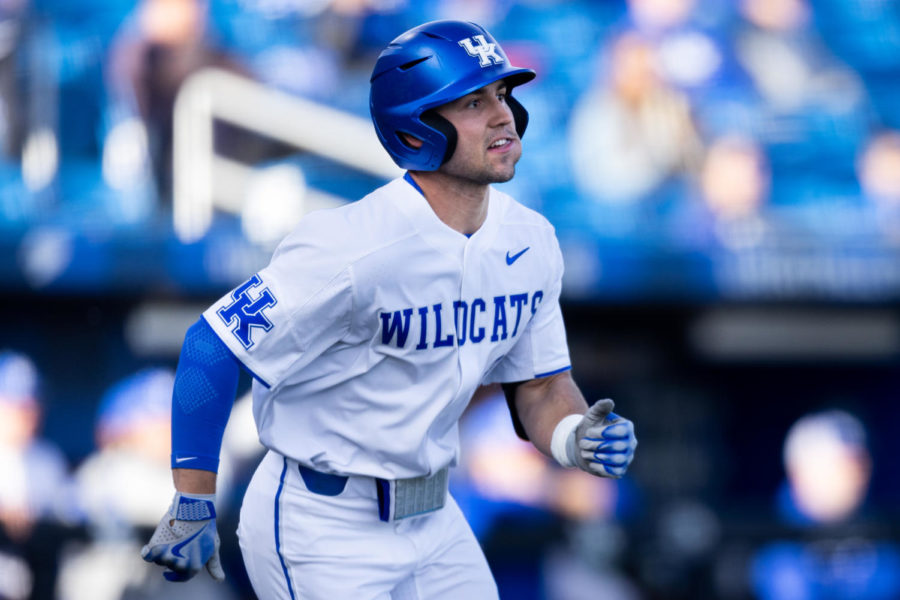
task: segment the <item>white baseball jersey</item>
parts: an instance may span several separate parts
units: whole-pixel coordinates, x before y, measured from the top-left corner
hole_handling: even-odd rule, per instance
[[[553,228],[542,216],[491,188],[487,218],[478,231],[468,237],[443,224],[411,181],[400,177],[346,207],[309,213],[277,249],[269,265],[208,309],[203,317],[253,376],[254,414],[261,442],[270,449],[324,472],[394,479],[430,475],[457,461],[459,418],[479,384],[528,380],[568,369],[570,364],[559,300],[563,263]]]

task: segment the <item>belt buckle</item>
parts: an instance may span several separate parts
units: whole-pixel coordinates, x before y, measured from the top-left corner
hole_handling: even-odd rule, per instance
[[[391,522],[436,511],[444,506],[448,488],[448,479],[449,467],[445,467],[431,476],[425,476],[413,478],[393,480],[376,479],[379,508],[379,517],[382,521]]]

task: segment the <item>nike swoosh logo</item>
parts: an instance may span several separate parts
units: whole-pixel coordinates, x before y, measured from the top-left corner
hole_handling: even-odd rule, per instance
[[[526,246],[526,248],[517,253],[511,256],[507,251],[506,257],[506,261],[507,265],[511,265],[520,257],[531,248]]]
[[[197,459],[197,457],[179,457],[175,459],[175,463],[180,463]]]
[[[205,527],[199,530],[194,534],[182,542],[172,547],[172,554],[177,557],[182,558],[186,558],[180,552],[181,549],[202,533]]]

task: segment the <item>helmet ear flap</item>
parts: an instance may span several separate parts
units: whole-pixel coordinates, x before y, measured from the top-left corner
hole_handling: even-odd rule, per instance
[[[450,160],[455,150],[458,139],[457,131],[450,121],[440,115],[436,110],[432,109],[424,112],[419,119],[428,126],[438,131],[445,137],[447,142],[441,164],[443,164]],[[510,95],[507,94],[506,101],[513,115],[517,135],[521,138],[526,130],[529,120],[529,116],[527,111],[519,101]]]
[[[529,116],[527,111],[521,103],[510,94],[507,94],[506,101],[512,112],[515,124],[516,131],[519,137],[522,138],[529,122]]]
[[[458,137],[457,131],[450,121],[438,114],[436,110],[428,110],[421,115],[420,120],[428,126],[440,132],[446,138],[446,148],[440,163],[443,164],[450,160],[456,148]]]

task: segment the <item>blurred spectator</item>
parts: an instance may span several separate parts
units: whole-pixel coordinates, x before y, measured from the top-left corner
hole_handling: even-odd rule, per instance
[[[737,136],[727,136],[711,142],[704,158],[696,184],[696,192],[699,196],[695,202],[686,202],[674,209],[675,218],[673,228],[675,235],[688,245],[703,248],[723,247],[734,250],[751,248],[761,243],[770,232],[770,224],[764,216],[764,210],[768,201],[771,178],[767,158],[758,144],[753,139]]]
[[[626,572],[625,564],[632,542],[618,517],[628,499],[622,492],[628,489],[628,482],[586,478],[578,472],[554,467],[548,508],[562,520],[562,534],[543,549],[541,564],[544,594],[547,600],[578,600],[584,596],[584,590],[590,590],[595,597],[613,600],[637,600],[641,595],[637,585]]]
[[[0,598],[15,600],[30,598],[51,598],[56,575],[55,566],[58,540],[52,539],[53,534],[45,525],[67,521],[72,517],[68,465],[62,453],[55,445],[38,437],[41,409],[39,401],[39,374],[33,362],[25,355],[4,349],[0,354]]]
[[[649,33],[659,32],[681,26],[687,21],[695,7],[697,0],[627,0],[629,14],[634,21],[637,27]]]
[[[724,66],[725,59],[720,42],[709,28],[710,22],[723,17],[707,4],[698,8],[698,0],[627,0],[628,14],[632,25],[652,46],[658,75],[669,84],[683,90],[692,90],[709,84],[719,76]],[[699,24],[705,22],[704,27]]]
[[[854,150],[865,130],[869,116],[865,91],[857,74],[839,62],[822,42],[814,27],[812,18],[813,6],[805,0],[740,0],[740,10],[745,22],[734,37],[737,58],[750,77],[760,98],[759,121],[756,126],[763,143],[769,146],[775,160],[781,164],[820,169],[826,164],[833,170],[850,168]]]
[[[25,118],[25,110],[19,61],[23,43],[26,11],[29,0],[1,0],[0,5],[0,157],[3,161],[15,162],[19,160],[24,134]]]
[[[787,481],[778,496],[779,513],[784,521],[805,531],[800,540],[777,540],[766,544],[759,551],[753,563],[753,583],[757,596],[765,600],[825,599],[886,600],[900,596],[900,549],[895,541],[885,540],[883,531],[864,522],[861,512],[868,491],[872,469],[866,431],[859,419],[844,411],[832,410],[803,416],[790,429],[784,442],[784,463]]]
[[[890,130],[876,134],[867,143],[857,162],[857,175],[864,198],[873,210],[875,219],[875,226],[881,230],[885,240],[892,246],[900,246],[900,132]]]
[[[20,222],[34,216],[35,207],[25,190],[22,180],[20,164],[29,116],[26,104],[26,93],[21,65],[23,61],[24,47],[27,43],[28,33],[26,28],[28,0],[0,0],[0,227],[6,222]]]
[[[766,161],[761,150],[752,140],[736,137],[727,137],[715,141],[710,145],[702,166],[700,177],[700,184],[706,204],[716,218],[726,221],[750,218],[758,213],[767,196],[769,183]]]
[[[746,133],[752,131],[753,115],[748,105],[755,100],[751,83],[734,55],[729,27],[732,19],[734,8],[731,3],[706,0],[628,0],[628,14],[633,27],[645,37],[652,46],[659,76],[668,84],[687,95],[695,124],[704,139],[728,132],[740,131]]]
[[[894,131],[887,131],[876,135],[868,143],[860,159],[858,166],[858,173],[863,190],[868,198],[877,204],[887,207],[895,207],[900,205],[900,132]]]
[[[530,445],[516,436],[504,399],[497,386],[480,389],[460,424],[462,442],[468,450],[463,456],[460,468],[451,471],[454,485],[453,492],[476,536],[482,538],[488,534],[499,514],[519,512],[533,515],[547,505],[550,492],[551,463]]]
[[[158,521],[160,509],[167,506],[174,491],[169,465],[171,405],[174,375],[169,369],[148,369],[125,378],[111,387],[100,402],[95,431],[98,450],[84,461],[76,473],[77,492],[92,538],[91,544],[73,550],[62,568],[58,593],[61,600],[105,600],[161,598],[226,599],[234,597],[229,588],[215,583],[208,577],[196,577],[187,583],[170,583],[160,577],[158,572],[140,558],[139,551]],[[227,496],[227,489],[219,491]]]
[[[764,100],[776,111],[790,111],[818,106],[838,112],[850,111],[863,100],[863,91],[858,78],[853,72],[837,62],[821,42],[811,24],[812,7],[804,0],[741,0],[741,13],[748,25],[737,35],[736,42],[739,58],[751,76]]]
[[[342,54],[351,50],[358,28],[356,11],[364,9],[356,2],[332,3],[327,1],[297,2],[268,2],[261,0],[248,0],[240,3],[213,2],[215,25],[222,32],[223,42],[228,50],[241,58],[256,79],[275,88],[299,95],[323,101],[335,99],[341,74],[340,70]],[[341,5],[339,13],[343,18],[336,17],[331,5]]]
[[[688,172],[695,166],[701,150],[701,143],[693,123],[687,98],[660,79],[652,46],[638,34],[629,31],[611,43],[609,77],[590,89],[575,103],[569,127],[569,146],[576,183],[583,192],[598,200],[621,203],[633,202],[649,195],[672,175]]]
[[[860,508],[866,496],[871,478],[872,466],[864,427],[858,419],[844,411],[830,411],[805,416],[795,422],[788,432],[784,444],[783,456],[787,480],[787,495],[781,497],[780,511],[783,517],[792,522],[811,524],[834,524],[847,520]]]
[[[133,16],[120,30],[111,50],[108,71],[110,125],[104,148],[104,163],[115,164],[115,169],[104,174],[112,187],[126,187],[141,179],[149,157],[156,191],[163,200],[170,200],[172,191],[172,151],[174,102],[182,83],[192,74],[206,67],[216,67],[238,71],[243,71],[237,62],[216,46],[207,27],[207,3],[203,0],[141,0],[134,10]]]

